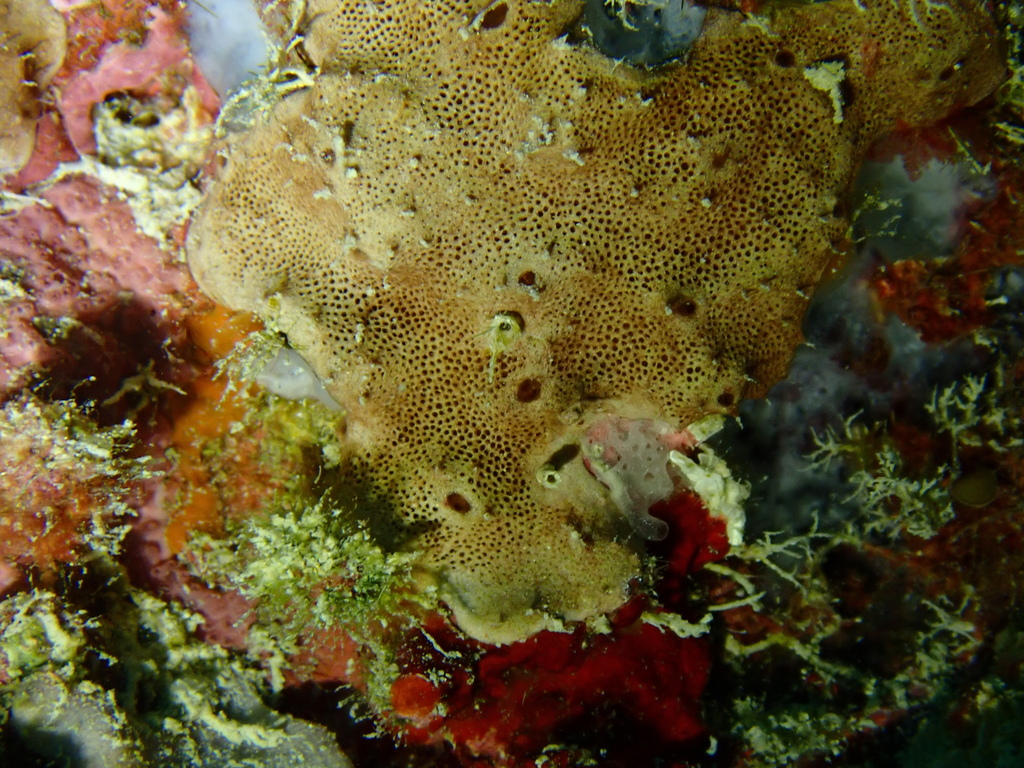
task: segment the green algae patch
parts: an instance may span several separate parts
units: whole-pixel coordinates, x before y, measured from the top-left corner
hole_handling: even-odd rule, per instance
[[[56,595],[43,591],[15,595],[0,603],[0,649],[5,661],[4,673],[11,680],[16,680],[44,668],[65,679],[74,679],[85,648],[84,631],[87,625],[83,612],[63,610]]]
[[[269,514],[245,520],[231,530],[228,538],[197,537],[191,549],[197,575],[223,586],[230,584],[255,603],[260,622],[281,625],[297,635],[303,631],[341,626],[356,633],[376,619],[382,619],[398,610],[411,586],[414,555],[383,552],[365,528],[352,523],[350,517],[321,501],[301,510],[284,508]]]

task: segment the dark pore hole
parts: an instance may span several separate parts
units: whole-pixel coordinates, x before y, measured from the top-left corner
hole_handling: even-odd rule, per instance
[[[506,19],[507,15],[508,7],[506,3],[501,3],[489,9],[485,12],[481,20],[480,27],[486,30],[496,29],[502,25]]]
[[[516,389],[516,399],[520,402],[532,402],[538,399],[541,393],[541,384],[539,380],[531,378],[522,380]]]
[[[692,299],[686,296],[675,296],[670,299],[667,304],[670,310],[675,314],[685,317],[691,317],[697,312],[697,303]]]
[[[471,507],[470,503],[465,497],[458,493],[452,492],[445,497],[444,503],[446,507],[460,513],[466,513],[470,511]]]
[[[557,470],[564,466],[578,455],[580,451],[580,446],[574,442],[563,446],[554,452],[545,464]]]
[[[949,80],[963,67],[963,61],[959,61],[946,67],[939,73],[938,78],[941,82],[945,82]]]

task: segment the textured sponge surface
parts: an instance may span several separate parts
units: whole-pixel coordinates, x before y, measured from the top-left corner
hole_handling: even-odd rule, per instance
[[[781,10],[758,26],[740,15],[712,9],[687,60],[647,71],[612,60],[590,45],[580,24],[583,3],[455,0],[310,1],[303,30],[305,56],[321,68],[310,86],[283,99],[250,132],[230,139],[225,164],[191,227],[188,258],[198,282],[222,303],[272,316],[348,414],[350,496],[385,544],[413,549],[466,630],[482,639],[507,642],[562,619],[583,619],[621,604],[639,570],[638,544],[607,488],[586,470],[580,447],[589,428],[608,416],[655,421],[678,429],[764,390],[785,373],[808,297],[825,267],[844,250],[844,196],[868,143],[901,121],[925,123],[992,89],[1002,74],[988,16],[968,0],[935,8],[844,0]],[[826,62],[842,61],[835,96],[816,87],[804,72]]]
[[[14,173],[27,163],[35,145],[36,122],[42,110],[39,100],[62,63],[66,50],[66,28],[62,15],[45,0],[0,0],[0,176]]]

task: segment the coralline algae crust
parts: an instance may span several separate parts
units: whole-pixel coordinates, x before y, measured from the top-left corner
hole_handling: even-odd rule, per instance
[[[641,570],[640,547],[606,488],[587,469],[579,447],[596,422],[612,417],[685,426],[760,394],[785,374],[809,295],[829,263],[844,252],[848,222],[843,200],[869,144],[898,125],[925,125],[992,92],[1004,74],[991,18],[975,0],[938,4],[838,1],[783,8],[753,24],[742,14],[712,8],[687,59],[647,71],[607,58],[587,42],[579,2],[334,2],[311,0],[297,27],[303,37],[291,66],[315,65],[310,80],[257,118],[251,130],[227,138],[222,166],[192,224],[188,244],[190,266],[201,287],[226,305],[271,317],[346,412],[346,484],[336,494],[362,511],[382,546],[416,552],[425,583],[436,584],[464,631],[487,642],[506,642],[619,607]],[[541,469],[560,458],[556,483],[543,483]],[[808,72],[839,72],[826,90]],[[495,337],[502,317],[517,331]]]

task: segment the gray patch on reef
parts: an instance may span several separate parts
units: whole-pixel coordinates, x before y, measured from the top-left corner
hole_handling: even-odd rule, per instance
[[[584,19],[595,46],[605,55],[637,65],[654,66],[679,57],[691,47],[700,35],[707,10],[686,0],[641,0],[635,3],[628,0],[587,0]]]
[[[875,252],[888,262],[910,259],[927,259],[951,256],[960,240],[967,209],[978,202],[993,197],[994,181],[988,172],[965,162],[952,163],[931,159],[914,173],[908,172],[902,155],[885,162],[865,162],[855,184],[853,203],[858,213],[855,224],[855,234],[861,242],[861,250]]]
[[[803,331],[807,342],[797,349],[787,378],[773,387],[766,398],[741,402],[738,417],[709,442],[735,466],[743,467],[752,486],[747,529],[752,539],[769,532],[798,535],[815,527],[823,533],[838,530],[860,509],[843,463],[820,464],[810,460],[815,434],[842,433],[844,422],[877,423],[897,411],[903,418],[925,422],[923,406],[937,387],[945,387],[967,374],[986,370],[988,354],[969,338],[942,344],[925,343],[917,331],[893,315],[880,321],[867,281],[882,264],[905,258],[930,259],[950,256],[960,239],[967,207],[993,194],[991,177],[961,164],[929,162],[912,179],[900,157],[885,163],[867,163],[852,195],[859,212],[854,225],[858,248],[841,275],[818,289],[804,318]],[[1024,271],[1009,269],[995,274],[987,299],[997,315],[992,327],[1004,345],[1021,346],[1021,309],[1024,305]]]
[[[173,717],[161,718],[158,709],[147,713],[121,711],[114,694],[91,682],[67,683],[52,672],[35,672],[9,687],[11,728],[17,736],[25,765],[34,756],[70,768],[135,768],[154,765],[163,768],[194,768],[198,766],[259,766],[263,768],[352,768],[352,764],[340,750],[333,735],[324,727],[280,713],[265,705],[253,683],[227,666],[209,670],[216,683],[205,690],[208,700],[184,682],[172,681],[190,712],[176,712],[174,704],[165,713]],[[154,703],[164,700],[158,687],[149,687],[146,692]]]
[[[268,45],[262,25],[253,3],[245,0],[187,0],[188,16],[187,29],[193,54],[203,75],[222,99],[235,90],[244,82],[256,76],[266,68]]]
[[[217,676],[219,699],[208,703],[212,714],[206,718],[192,718],[187,725],[188,733],[182,735],[183,744],[196,754],[202,765],[256,765],[262,768],[352,768],[351,762],[340,751],[333,736],[325,727],[282,714],[265,705],[253,685],[240,675],[226,669]],[[179,763],[163,762],[168,767],[192,768],[191,760]],[[251,736],[256,733],[265,733],[265,741]],[[187,753],[174,750],[175,755]]]
[[[9,721],[29,750],[38,756],[75,768],[130,768],[139,764],[142,753],[141,743],[129,731],[116,709],[100,689],[87,683],[69,687],[54,673],[38,672],[21,681],[13,693]]]

